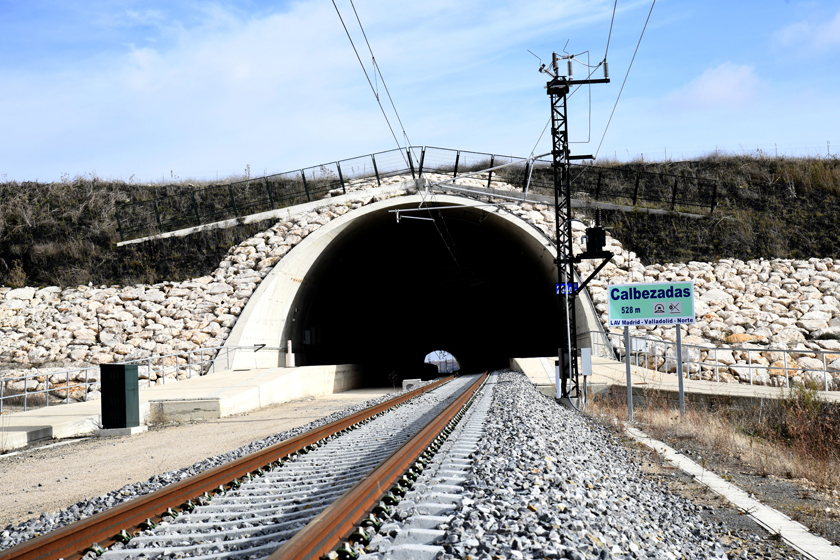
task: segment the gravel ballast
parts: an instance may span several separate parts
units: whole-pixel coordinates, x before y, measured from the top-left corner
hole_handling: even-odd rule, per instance
[[[511,372],[496,373],[492,404],[484,423],[484,434],[471,456],[472,466],[464,475],[459,506],[445,515],[452,517],[433,528],[444,532],[434,545],[444,547],[438,557],[444,560],[459,558],[484,559],[573,558],[660,558],[664,559],[723,558],[803,558],[760,530],[731,527],[692,501],[672,492],[641,470],[637,454],[623,446],[617,434],[540,394],[522,374]],[[345,410],[182,469],[168,472],[76,505],[56,514],[48,514],[0,533],[0,549],[9,546],[202,471],[349,414],[394,395],[387,396]],[[395,520],[407,517],[410,513],[400,511]]]
[[[44,512],[40,516],[15,525],[7,525],[0,534],[0,550],[6,549],[30,539],[100,512],[104,510],[160,489],[166,486],[285,440],[393,398],[404,392],[398,391],[381,397],[375,398],[330,414],[319,419],[253,442],[226,453],[198,461],[188,467],[169,471],[151,477],[145,481],[125,485],[117,489],[96,497],[81,501],[67,508],[57,512]]]
[[[727,527],[704,522],[698,506],[648,479],[634,462],[632,454],[620,444],[608,429],[595,424],[576,413],[561,407],[535,389],[521,373],[502,372],[495,390],[491,413],[485,425],[485,436],[474,455],[473,468],[465,481],[463,502],[450,521],[437,527],[447,532],[441,540],[446,551],[440,558],[522,558],[644,558],[669,559],[757,557],[772,558],[802,558],[774,540],[748,535],[733,538]]]

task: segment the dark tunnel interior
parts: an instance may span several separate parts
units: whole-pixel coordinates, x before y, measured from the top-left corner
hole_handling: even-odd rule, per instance
[[[478,208],[454,208],[448,210],[403,214],[398,224],[394,213],[382,210],[358,220],[336,238],[309,271],[295,301],[293,337],[302,365],[348,363],[365,364],[370,382],[390,384],[391,378],[434,377],[438,370],[424,362],[425,355],[434,350],[446,350],[456,358],[465,373],[507,367],[511,357],[546,356],[554,354],[561,335],[553,267],[547,268],[527,252],[524,242],[505,231],[505,221]],[[411,219],[408,215],[435,220]]]

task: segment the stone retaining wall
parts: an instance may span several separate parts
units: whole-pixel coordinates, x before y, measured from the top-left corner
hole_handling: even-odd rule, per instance
[[[21,392],[24,382],[7,379],[26,374],[38,374],[39,384],[28,384],[28,391],[43,390],[49,382],[54,397],[66,398],[66,377],[55,375],[54,384],[49,373],[70,368],[133,360],[223,345],[240,313],[257,286],[279,260],[304,238],[334,218],[378,200],[404,195],[406,191],[396,192],[374,197],[361,192],[359,198],[347,203],[332,204],[327,199],[317,211],[295,215],[230,249],[228,255],[211,275],[182,282],[166,282],[150,285],[61,288],[0,288],[0,362],[7,395]],[[142,368],[153,382],[160,385],[165,380]],[[85,392],[71,389],[71,398],[82,399]],[[78,381],[84,380],[84,371],[71,377]],[[383,184],[400,183],[402,178],[392,178]],[[185,378],[186,372],[182,369],[176,377]],[[166,378],[175,380],[176,373],[169,373]],[[179,358],[170,358],[171,365]]]
[[[716,353],[712,350],[689,350],[683,359],[693,361],[689,368],[692,373],[701,372],[702,379],[713,380],[719,375],[722,381],[748,383],[782,386],[786,383],[785,364],[790,369],[787,373],[792,382],[809,382],[822,389],[824,385],[823,351],[830,389],[840,390],[840,260],[826,259],[792,260],[783,259],[742,261],[723,259],[715,263],[696,262],[659,264],[644,267],[632,252],[624,251],[618,241],[608,237],[610,248],[619,255],[589,285],[590,294],[604,325],[608,324],[607,285],[635,282],[664,282],[694,280],[695,289],[695,309],[697,322],[684,328],[683,343],[719,348]],[[675,341],[676,329],[672,326],[631,328],[631,333],[659,340]],[[665,348],[660,345],[657,355],[650,357],[648,367],[662,369],[666,364]],[[592,263],[584,263],[578,268],[581,274],[591,271]],[[668,370],[674,371],[676,366],[671,349]],[[612,332],[623,332],[622,328],[612,328]],[[733,348],[749,349],[750,353]]]
[[[306,236],[337,217],[375,201],[407,194],[407,189],[376,196],[366,191],[377,184],[367,180],[349,186],[347,190],[359,196],[347,202],[333,203],[327,197],[316,211],[293,215],[233,248],[211,275],[186,281],[134,286],[0,289],[0,362],[4,377],[30,372],[41,373],[45,385],[58,366],[79,367],[222,346],[251,294],[276,263]],[[839,261],[812,259],[805,261],[777,260],[698,262],[643,266],[634,253],[624,251],[620,243],[608,236],[608,248],[618,255],[589,286],[591,296],[606,326],[606,286],[611,283],[695,280],[698,323],[689,328],[685,343],[740,346],[760,350],[768,347],[838,350],[830,361],[835,389],[840,387],[840,341],[817,337],[840,336]],[[524,203],[503,208],[527,221],[553,240],[554,209],[542,204]],[[749,369],[741,352],[718,352],[718,363],[725,366],[724,381],[749,380]],[[814,353],[790,353],[788,363],[799,368],[804,376],[816,369]],[[650,336],[672,341],[674,328],[636,329]],[[761,359],[769,365],[782,361],[780,352],[761,352]],[[573,221],[576,253],[582,250],[579,244],[585,225]],[[473,187],[486,187],[486,179],[458,179],[457,184]],[[587,261],[579,265],[579,273],[585,277],[595,264]],[[383,180],[383,186],[398,184],[407,177],[394,177]],[[511,191],[511,186],[494,180],[492,188]],[[56,376],[55,397],[59,395],[64,376]],[[768,376],[760,382],[778,384],[778,377]],[[163,383],[152,371],[148,373],[153,383]],[[7,391],[19,389],[12,381],[7,381]],[[703,365],[704,377],[715,367]],[[435,175],[430,180],[447,178]],[[340,189],[330,195],[343,194]]]

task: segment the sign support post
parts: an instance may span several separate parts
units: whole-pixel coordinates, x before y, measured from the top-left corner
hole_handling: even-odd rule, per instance
[[[629,326],[635,326],[676,325],[676,353],[680,416],[685,416],[685,404],[681,332],[682,324],[691,324],[695,322],[694,300],[694,284],[691,280],[666,283],[657,283],[612,285],[608,287],[609,327],[624,327],[626,360],[629,418],[632,423],[632,399]]]
[[[625,350],[626,373],[627,385],[628,420],[631,424],[633,421],[633,401],[632,388],[631,365],[630,351],[631,345],[630,341],[629,326],[624,326]]]
[[[680,416],[684,418],[685,412],[685,404],[683,374],[682,347],[681,334],[681,324],[676,324],[676,348],[677,370],[679,393],[679,398]]]

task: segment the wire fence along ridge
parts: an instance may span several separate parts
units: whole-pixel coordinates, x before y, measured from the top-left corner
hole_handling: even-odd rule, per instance
[[[415,179],[431,173],[457,175],[506,164],[515,164],[496,172],[488,172],[476,177],[486,181],[489,188],[495,177],[525,191],[532,187],[536,191],[553,188],[550,160],[540,160],[525,164],[525,158],[435,147],[411,146],[405,149],[395,149],[286,172],[230,183],[190,189],[183,193],[116,206],[115,216],[120,237],[123,241],[250,215],[295,205],[342,193],[359,184],[381,185],[383,178],[408,175]],[[633,206],[644,204],[673,209],[684,207],[703,208],[713,211],[717,203],[718,181],[701,178],[588,165],[571,165],[574,196],[600,202],[609,201],[621,202]]]

